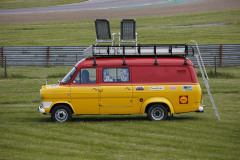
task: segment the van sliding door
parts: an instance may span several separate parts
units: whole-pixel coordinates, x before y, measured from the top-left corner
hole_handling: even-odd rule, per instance
[[[100,99],[100,114],[130,114],[132,106],[132,86],[130,82],[129,69],[130,68],[103,68],[102,70],[103,76],[102,81],[104,82],[99,85]]]

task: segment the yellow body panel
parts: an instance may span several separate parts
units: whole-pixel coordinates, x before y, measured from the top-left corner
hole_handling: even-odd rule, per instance
[[[41,90],[42,99],[69,99],[70,97],[70,89],[69,85],[62,86],[60,85],[50,85],[46,86],[43,86]]]
[[[72,105],[74,108],[76,113],[74,114],[99,114],[99,94],[98,85],[72,85],[71,88],[71,93]]]
[[[201,89],[199,83],[195,83],[191,84],[138,84],[130,85],[132,84],[120,85],[70,85],[64,85],[42,86],[41,93],[43,102],[53,102],[49,108],[45,108],[45,113],[49,113],[51,109],[55,104],[64,103],[69,105],[72,109],[75,114],[140,114],[144,113],[146,108],[149,104],[156,103],[162,103],[166,104],[169,108],[171,113],[179,113],[186,112],[197,111],[200,106],[201,96]]]
[[[200,106],[201,96],[201,89],[199,84],[176,85],[175,84],[171,85],[158,84],[150,85],[143,85],[139,84],[133,86],[133,102],[134,110],[138,111],[140,107],[141,108],[140,113],[144,113],[146,108],[148,104],[153,103],[162,103],[167,104],[172,114],[173,113],[179,113],[186,112],[197,111]],[[180,104],[180,96],[188,96],[187,103]],[[185,90],[184,91],[183,86],[192,86],[192,90]],[[144,87],[144,90],[136,90],[137,87]],[[140,99],[142,99],[142,102],[140,102]]]
[[[55,104],[63,104],[61,103],[67,104],[71,107],[74,112],[74,107],[72,107],[70,93],[70,89],[69,85],[64,86],[56,85],[46,85],[42,87],[41,92],[42,101],[45,102],[51,102],[51,105],[47,108],[43,108],[45,109],[45,113],[50,113],[50,112],[52,108]]]

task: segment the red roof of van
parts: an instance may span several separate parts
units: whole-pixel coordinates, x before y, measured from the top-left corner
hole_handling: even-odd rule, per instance
[[[127,65],[153,65],[155,62],[155,58],[153,57],[126,57],[125,61]],[[115,66],[122,65],[123,63],[123,58],[96,58],[96,64],[99,66]],[[162,58],[157,58],[157,63],[160,65],[183,65],[184,63],[184,58],[178,57],[170,57],[172,58],[166,57],[160,57]],[[94,59],[90,58],[92,59],[87,59],[80,61],[76,64],[76,67],[85,66],[85,67],[89,67],[93,65]],[[193,65],[191,61],[187,59],[188,66],[189,65]]]

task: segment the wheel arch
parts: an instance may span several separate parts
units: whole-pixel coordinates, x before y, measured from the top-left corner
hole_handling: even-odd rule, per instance
[[[71,104],[64,102],[60,102],[53,104],[50,110],[50,114],[53,110],[53,109],[59,105],[64,105],[69,108],[72,112],[74,115],[75,113],[75,112],[71,105]]]
[[[147,113],[148,110],[152,104],[161,104],[165,106],[168,110],[171,113],[175,113],[175,112],[174,108],[172,104],[169,100],[164,97],[151,97],[147,99],[143,102],[141,109],[141,113]]]

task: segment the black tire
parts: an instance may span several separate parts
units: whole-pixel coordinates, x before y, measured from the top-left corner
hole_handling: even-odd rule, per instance
[[[156,121],[166,120],[167,116],[168,118],[168,113],[167,109],[164,105],[160,104],[152,104],[147,113],[148,117],[151,121],[155,120]]]
[[[70,109],[67,106],[63,105],[59,105],[57,106],[52,110],[51,115],[51,119],[55,122],[66,122],[71,121],[72,117],[72,113]]]

